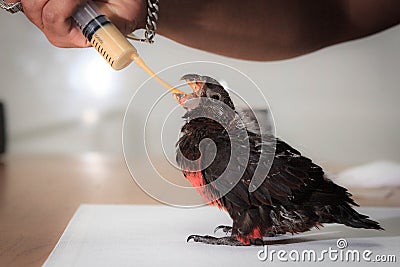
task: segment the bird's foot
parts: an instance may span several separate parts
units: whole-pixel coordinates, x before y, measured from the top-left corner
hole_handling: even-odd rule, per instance
[[[238,240],[230,236],[217,238],[215,237],[206,235],[206,236],[195,235],[191,235],[187,238],[187,242],[190,242],[188,241],[193,240],[195,242],[199,242],[207,244],[216,245],[220,245],[239,246],[246,246]]]
[[[263,246],[265,245],[264,240],[259,238],[254,238],[256,239],[250,239],[250,245],[259,246]]]
[[[252,239],[249,240],[249,244],[245,244],[235,238],[231,236],[221,237],[219,238],[211,236],[206,235],[206,236],[195,235],[191,235],[186,239],[188,243],[191,239],[195,242],[199,242],[207,244],[216,245],[240,246],[250,246],[248,245],[262,246],[264,245],[264,241],[260,238]]]
[[[275,237],[277,236],[286,234],[286,232],[281,232],[283,231],[277,232],[272,231],[268,231],[263,235],[266,237]]]
[[[221,225],[217,226],[214,230],[214,234],[220,230],[222,230],[225,234],[229,234],[232,233],[232,228],[233,227],[224,225]]]

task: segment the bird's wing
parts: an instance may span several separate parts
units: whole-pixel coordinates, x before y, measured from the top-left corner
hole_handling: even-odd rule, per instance
[[[309,159],[301,155],[301,153],[291,147],[281,140],[277,139],[276,148],[274,159],[268,174],[264,181],[257,190],[251,193],[252,202],[264,204],[272,204],[276,201],[283,203],[293,202],[295,197],[305,193],[308,189],[308,187],[317,181],[324,179],[324,173],[321,167],[318,166]],[[251,170],[256,166],[250,166],[249,171],[251,174]]]
[[[345,202],[356,205],[347,189],[334,183],[326,177],[322,168],[314,163],[308,158],[303,156],[296,150],[281,140],[277,139],[275,157],[268,175],[259,188],[254,192],[250,194],[252,204],[276,204],[273,202],[278,202],[282,204],[293,205],[311,206],[340,204]]]
[[[281,140],[276,139],[276,144],[273,162],[267,176],[255,192],[249,192],[249,187],[256,167],[260,164],[265,164],[265,162],[258,163],[259,156],[253,146],[248,165],[243,164],[242,159],[233,159],[233,164],[236,168],[229,170],[229,175],[233,178],[232,181],[237,182],[234,187],[228,182],[222,181],[216,185],[216,191],[224,190],[228,186],[233,188],[223,198],[240,207],[266,205],[284,204],[289,205],[327,205],[346,202],[355,204],[346,189],[335,184],[325,177],[324,172],[321,167],[312,162],[309,158],[302,156],[300,152],[296,150]],[[203,171],[203,175],[207,182],[214,181],[218,179],[224,164],[213,164],[208,168]],[[239,174],[241,178],[238,182],[234,180]]]

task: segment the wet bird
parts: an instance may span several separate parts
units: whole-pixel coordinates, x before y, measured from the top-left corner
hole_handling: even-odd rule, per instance
[[[233,102],[227,90],[211,77],[189,74],[182,77],[192,89],[193,93],[175,93],[174,97],[186,111],[184,117],[185,123],[181,130],[181,135],[177,143],[177,153],[176,160],[184,175],[209,205],[214,205],[226,211],[234,221],[232,226],[219,226],[214,230],[223,230],[227,235],[222,237],[191,235],[186,239],[209,244],[238,246],[245,245],[263,245],[263,238],[288,233],[292,234],[308,231],[314,227],[318,228],[327,223],[343,224],[350,227],[383,230],[378,222],[372,220],[367,216],[359,213],[351,207],[357,206],[347,189],[336,184],[328,179],[322,168],[280,139],[270,134],[263,134],[256,130],[250,131],[247,127],[248,123],[236,110]],[[252,180],[258,166],[264,166],[266,171],[258,187],[253,187]]]

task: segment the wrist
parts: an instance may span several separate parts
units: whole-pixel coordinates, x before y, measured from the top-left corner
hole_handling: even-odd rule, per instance
[[[143,29],[146,27],[147,11],[147,0],[138,0],[137,2],[138,8],[137,6],[139,13],[138,11],[138,15],[136,19],[137,26],[137,29]]]
[[[135,34],[133,33],[126,36],[130,39],[143,42],[150,43],[150,44],[154,42],[154,38],[157,27],[158,18],[159,4],[159,0],[147,0],[146,2],[145,0],[146,7],[145,11],[146,9],[145,19],[138,19],[136,22],[137,26],[136,29],[141,28],[145,28],[144,37],[139,37]],[[141,10],[143,10],[143,5],[142,6]],[[143,3],[143,1],[140,3],[144,4]]]

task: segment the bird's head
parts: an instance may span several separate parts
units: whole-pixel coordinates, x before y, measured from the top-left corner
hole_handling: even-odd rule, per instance
[[[173,93],[174,98],[177,100],[182,107],[188,110],[193,110],[197,108],[207,108],[207,105],[220,101],[232,110],[234,110],[234,106],[229,94],[219,82],[212,78],[207,76],[203,76],[196,74],[187,74],[182,77],[181,80],[185,80],[192,89],[193,93]]]

